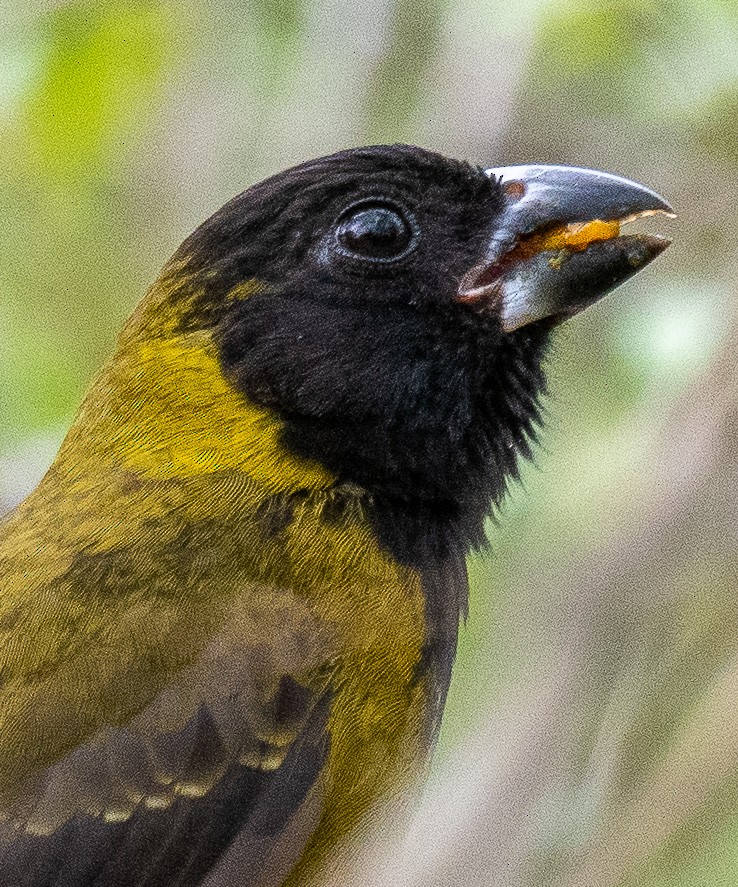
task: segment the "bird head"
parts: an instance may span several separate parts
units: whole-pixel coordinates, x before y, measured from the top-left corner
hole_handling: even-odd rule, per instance
[[[527,457],[540,419],[539,400],[545,388],[543,361],[552,328],[627,279],[662,251],[669,241],[643,235],[619,236],[619,223],[636,216],[672,210],[659,196],[640,185],[604,173],[564,167],[528,166],[485,169],[409,146],[380,146],[350,150],[300,165],[256,185],[226,204],[185,241],[163,273],[156,309],[139,315],[160,332],[163,315],[172,318],[168,336],[206,336],[215,350],[221,374],[244,401],[273,415],[279,423],[279,445],[295,456],[320,465],[340,484],[364,490],[376,511],[379,531],[399,556],[411,561],[428,526],[436,527],[433,546],[449,544],[466,549],[483,541],[483,520],[517,471],[519,457]]]

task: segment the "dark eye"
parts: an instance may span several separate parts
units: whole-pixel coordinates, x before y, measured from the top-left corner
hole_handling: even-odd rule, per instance
[[[344,251],[359,257],[380,260],[388,260],[396,258],[405,253],[413,238],[413,230],[408,222],[398,209],[386,205],[376,204],[365,204],[350,210],[339,220],[336,231],[337,240]]]

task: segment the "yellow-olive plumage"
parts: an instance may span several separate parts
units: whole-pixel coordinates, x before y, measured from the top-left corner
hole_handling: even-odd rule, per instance
[[[0,549],[3,582],[0,603],[0,734],[4,739],[0,764],[0,798],[12,799],[37,769],[49,766],[106,728],[123,726],[149,707],[155,709],[141,733],[180,731],[232,670],[233,685],[257,696],[246,704],[266,709],[282,675],[292,675],[318,697],[333,687],[329,733],[341,737],[326,771],[322,818],[301,868],[308,869],[319,862],[324,848],[347,832],[385,785],[410,778],[427,730],[422,719],[426,689],[414,674],[424,640],[423,600],[417,573],[397,564],[379,547],[363,518],[360,498],[350,523],[339,531],[320,518],[337,480],[321,467],[290,456],[278,444],[279,420],[248,403],[224,381],[207,335],[177,335],[171,331],[156,288],[123,332],[118,350],[93,387],[55,463],[39,487],[4,525]],[[147,786],[86,785],[60,799],[39,797],[26,827],[44,835],[76,812],[125,818]],[[267,769],[279,766],[301,723],[279,734],[265,716],[251,748],[236,724],[232,754]],[[299,490],[311,492],[283,532],[267,540],[254,517],[269,495]],[[206,792],[229,761],[224,756],[190,786],[187,770],[157,787],[165,804],[180,794]],[[98,596],[100,572],[120,571],[115,598]],[[156,706],[158,693],[178,694]],[[84,551],[85,570],[74,569]]]

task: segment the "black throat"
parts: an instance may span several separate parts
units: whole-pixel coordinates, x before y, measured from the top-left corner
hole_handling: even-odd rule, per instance
[[[277,412],[284,422],[283,445],[294,453],[325,465],[354,499],[357,486],[364,492],[365,510],[381,543],[401,562],[413,566],[460,556],[485,543],[484,520],[503,497],[508,481],[517,475],[519,459],[528,457],[539,419],[538,399],[546,386],[541,364],[548,336],[545,328],[532,326],[506,336],[494,317],[481,317],[464,306],[377,307],[337,305],[298,293],[255,295],[234,306],[224,317],[216,332],[224,372],[248,398]],[[340,494],[333,509],[336,521],[341,519]],[[294,330],[296,314],[300,319],[298,336]]]

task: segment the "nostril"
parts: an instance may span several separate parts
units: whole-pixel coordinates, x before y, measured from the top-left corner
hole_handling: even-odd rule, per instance
[[[502,189],[506,197],[512,201],[516,201],[522,198],[526,193],[526,185],[521,180],[512,180],[504,183]]]

